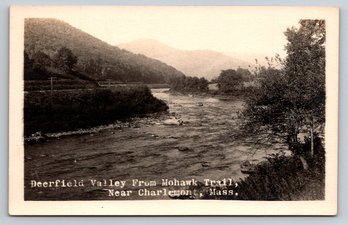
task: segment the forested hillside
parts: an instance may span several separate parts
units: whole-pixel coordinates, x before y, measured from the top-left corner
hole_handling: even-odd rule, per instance
[[[189,76],[203,77],[209,80],[215,78],[220,74],[221,70],[243,68],[247,70],[252,63],[240,59],[236,57],[231,56],[218,52],[210,50],[194,50],[190,51],[173,48],[155,40],[147,39],[140,39],[132,42],[120,44],[119,47],[130,51],[134,53],[139,53],[161,61],[175,67]],[[253,58],[252,62],[254,62]]]
[[[152,59],[142,55],[137,55],[108,44],[62,21],[55,19],[44,19],[30,18],[25,20],[25,54],[29,62],[35,61],[45,65],[51,73],[65,75],[69,78],[76,76],[81,76],[78,78],[97,80],[102,80],[111,79],[116,81],[125,82],[166,83],[170,78],[184,75],[180,71],[157,60]],[[76,57],[76,62],[69,73],[60,71],[62,70],[54,59],[56,58],[59,51],[64,48],[71,50],[72,54]],[[45,79],[49,74],[43,73],[43,76],[36,76],[32,73],[26,73],[26,79]]]

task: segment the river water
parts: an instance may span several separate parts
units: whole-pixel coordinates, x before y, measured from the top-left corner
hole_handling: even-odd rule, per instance
[[[156,181],[159,185],[162,179],[195,179],[201,181],[205,179],[211,179],[215,180],[227,178],[237,180],[248,176],[240,171],[240,163],[247,159],[256,163],[265,160],[264,156],[287,149],[283,143],[271,142],[266,146],[255,142],[263,137],[242,138],[237,139],[233,136],[239,131],[240,119],[236,116],[243,108],[243,101],[215,97],[172,94],[163,89],[152,90],[154,96],[165,101],[169,107],[169,113],[155,117],[138,118],[124,126],[105,129],[97,133],[66,137],[28,145],[25,148],[25,198],[29,200],[48,200],[57,199],[61,200],[86,199],[164,199],[168,197],[160,196],[144,198],[137,195],[116,198],[108,196],[105,187],[96,187],[90,184],[90,180],[100,180],[127,181],[125,187],[116,189],[121,190],[129,189],[135,191],[139,188],[131,185],[133,179],[145,181]],[[84,187],[51,187],[45,188],[32,185],[36,182],[54,181],[58,179],[73,182],[84,181]],[[183,125],[168,125],[163,122],[169,119],[183,121]]]

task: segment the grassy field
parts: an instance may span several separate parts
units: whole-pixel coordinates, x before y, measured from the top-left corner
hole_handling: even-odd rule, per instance
[[[56,90],[52,92],[48,91],[36,92],[29,92],[25,94],[24,107],[24,134],[29,135],[39,131],[42,132],[56,132],[74,130],[80,128],[86,128],[110,123],[117,119],[127,118],[135,115],[139,115],[161,111],[164,111],[168,109],[167,105],[162,101],[155,98],[146,86],[134,86],[130,87],[119,87],[113,90],[107,89],[75,90]]]

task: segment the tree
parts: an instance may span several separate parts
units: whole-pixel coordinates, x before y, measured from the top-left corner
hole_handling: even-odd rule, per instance
[[[43,79],[47,78],[48,72],[48,68],[52,66],[53,63],[49,55],[48,55],[41,51],[35,52],[30,58],[26,51],[24,53],[24,76],[25,80],[38,79]]]
[[[32,56],[32,62],[38,66],[43,68],[48,67],[52,65],[52,60],[49,55],[48,55],[45,53],[41,51],[39,51],[35,53]]]
[[[199,77],[199,82],[198,89],[201,91],[208,91],[208,87],[209,83],[208,80],[203,77],[201,77],[200,79]]]
[[[224,93],[232,93],[236,91],[241,90],[243,86],[243,76],[241,73],[237,73],[237,71],[232,69],[227,69],[229,70],[222,70],[222,71],[217,79],[218,85],[219,90]]]
[[[29,57],[29,56],[25,50],[24,53],[24,78],[25,80],[29,80],[31,78],[30,74],[31,75],[33,71],[33,65],[32,61]]]
[[[78,59],[69,48],[63,47],[59,49],[59,50],[55,56],[54,59],[56,66],[66,72],[71,72],[76,63],[77,63]]]
[[[298,29],[293,28],[286,31],[285,34],[289,42],[286,47],[288,56],[285,62],[285,72],[288,78],[291,93],[293,98],[292,101],[296,102],[297,99],[301,98],[300,105],[300,107],[308,111],[313,116],[318,118],[322,123],[325,119],[324,113],[325,111],[325,32],[325,20],[300,20],[301,27]]]
[[[29,56],[25,50],[24,53],[24,71],[25,71],[29,70],[32,66],[32,61],[29,57]]]
[[[171,89],[175,91],[194,92],[204,92],[208,91],[208,83],[209,83],[205,78],[201,77],[201,78],[182,75],[182,76],[175,77],[171,78],[170,83]]]
[[[259,86],[247,101],[247,106],[244,114],[248,121],[249,127],[255,130],[265,126],[269,128],[276,134],[282,135],[286,140],[293,151],[298,154],[303,154],[299,150],[298,135],[301,129],[307,128],[310,130],[311,152],[312,156],[314,152],[314,140],[317,135],[314,130],[325,122],[325,22],[322,20],[300,20],[300,28],[290,28],[284,33],[289,43],[285,47],[288,55],[283,63],[283,68],[277,69],[270,65],[268,68],[262,68],[257,71],[259,79]]]
[[[237,74],[241,74],[244,81],[249,81],[253,78],[251,72],[247,69],[242,68],[238,67],[236,71]]]

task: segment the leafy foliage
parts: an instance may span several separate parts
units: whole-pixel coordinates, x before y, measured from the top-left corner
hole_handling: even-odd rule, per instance
[[[170,85],[172,90],[182,92],[206,92],[208,89],[208,81],[204,78],[202,76],[202,78],[186,76],[185,77],[184,75],[179,77],[173,78],[170,81]]]
[[[237,73],[237,71],[232,69],[227,69],[229,70],[222,70],[222,71],[217,79],[218,87],[220,92],[225,93],[229,93],[233,92],[237,90],[241,90],[243,86],[243,76],[241,73]]]
[[[253,82],[254,78],[254,77],[251,72],[247,69],[241,68],[240,67],[235,70],[233,69],[222,70],[219,76],[211,81],[214,83],[217,83],[218,90],[217,93],[227,95],[232,95],[237,96],[242,95],[246,95],[249,89],[245,86],[245,82]]]
[[[53,89],[57,90],[64,89],[73,89],[94,88],[98,86],[97,82],[92,79],[85,74],[82,73],[73,69],[74,64],[77,62],[77,57],[73,55],[70,49],[65,48],[61,48],[52,60],[50,56],[40,51],[33,54],[32,58],[29,57],[26,51],[24,53],[24,78],[25,82],[24,89],[26,91],[43,90],[47,90],[51,89],[51,81],[48,80],[54,77],[54,82]]]
[[[161,111],[164,111],[168,109],[167,105],[162,101],[155,98],[146,86],[139,86],[137,87],[119,87],[115,90],[105,89],[79,90],[64,91],[44,92],[30,92],[25,94],[24,107],[24,129],[25,135],[29,135],[38,131],[45,132],[52,132],[67,131],[82,128],[86,128],[109,123],[117,119],[126,118],[135,115],[139,115]]]
[[[325,22],[321,20],[300,20],[300,28],[290,28],[285,32],[288,42],[286,46],[287,54],[285,61],[277,60],[282,63],[283,68],[277,69],[270,65],[268,68],[260,68],[255,72],[259,80],[259,84],[257,88],[253,89],[253,93],[247,101],[247,106],[244,115],[248,120],[247,126],[249,130],[255,132],[266,127],[270,127],[275,134],[284,135],[291,149],[295,149],[298,145],[298,135],[301,129],[306,128],[314,130],[325,122]]]
[[[57,67],[61,69],[66,72],[71,72],[78,60],[77,56],[74,55],[71,50],[65,47],[61,47],[63,48],[60,48],[54,58],[54,61]]]
[[[266,162],[258,166],[255,173],[252,174],[243,180],[237,181],[238,185],[237,186],[229,186],[222,188],[219,187],[215,189],[228,190],[232,190],[238,193],[238,195],[231,195],[219,196],[206,194],[203,198],[206,199],[242,200],[271,200],[276,201],[283,200],[287,201],[294,200],[324,200],[325,196],[325,162],[321,156],[317,155],[313,158],[307,158],[310,169],[308,170],[303,170],[301,160],[297,157],[287,157],[283,155],[278,155],[270,162]]]

